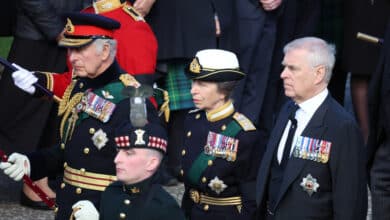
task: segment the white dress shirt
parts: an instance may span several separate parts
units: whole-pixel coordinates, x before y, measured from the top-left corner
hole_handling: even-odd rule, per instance
[[[324,89],[324,90],[315,96],[299,104],[299,109],[296,111],[295,118],[297,121],[297,127],[292,143],[293,144],[291,148],[290,154],[291,156],[291,152],[293,152],[295,144],[298,138],[306,127],[309,122],[316,111],[319,107],[324,101],[329,93],[327,89]],[[282,158],[286,140],[288,135],[288,131],[289,131],[291,125],[291,121],[289,120],[285,128],[282,136],[278,146],[277,159],[280,165]]]

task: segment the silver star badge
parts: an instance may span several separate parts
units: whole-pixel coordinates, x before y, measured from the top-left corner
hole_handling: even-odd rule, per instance
[[[315,192],[316,192],[320,185],[317,183],[317,179],[313,178],[310,173],[307,176],[303,178],[301,183],[300,184],[304,191],[306,191],[309,195],[310,196]]]
[[[99,150],[103,148],[106,144],[108,141],[107,134],[101,129],[100,129],[96,132],[95,132],[91,139],[92,139],[93,143]]]
[[[209,182],[208,186],[214,191],[218,194],[219,194],[227,188],[227,185],[221,180],[216,176],[216,177]]]

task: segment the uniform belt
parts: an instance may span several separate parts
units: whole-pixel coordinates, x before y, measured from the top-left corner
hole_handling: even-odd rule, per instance
[[[114,181],[116,181],[116,176],[109,175],[90,172],[85,172],[87,171],[75,169],[68,166],[66,166],[64,172],[64,176],[63,178],[64,182],[73,186],[91,190],[104,191],[106,187]]]
[[[197,191],[197,190],[192,189],[188,192],[190,193],[190,197],[194,203],[211,205],[222,206],[241,205],[242,205],[242,203],[241,196],[227,197],[219,198],[221,197],[213,197],[207,196]]]

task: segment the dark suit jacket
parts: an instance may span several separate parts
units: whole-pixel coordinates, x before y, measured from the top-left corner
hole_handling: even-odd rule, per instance
[[[288,162],[276,204],[275,215],[275,219],[365,219],[367,207],[367,199],[366,182],[363,141],[359,129],[351,116],[329,95],[319,107],[304,130],[302,136],[329,141],[332,143],[328,163],[323,163],[297,158],[292,155]],[[278,147],[279,141],[284,129],[292,103],[288,102],[282,110],[272,134],[264,157],[260,167],[257,179],[256,198],[259,209],[259,216],[263,216],[266,214],[267,190],[267,184],[269,181],[269,174],[272,160]],[[311,196],[299,185],[308,174],[317,179],[319,187]]]
[[[234,5],[236,0],[204,0],[200,1],[196,0],[166,0],[162,1],[156,1],[150,13],[147,17],[148,21],[156,35],[159,44],[158,57],[159,61],[163,61],[178,58],[185,58],[189,59],[193,58],[196,52],[203,49],[219,48],[236,52],[238,45],[238,35],[236,13]],[[216,41],[214,14],[218,14],[221,28],[221,35],[218,42]]]
[[[390,135],[390,101],[390,60],[389,62],[390,54],[390,18],[389,20],[385,36],[384,43],[382,46],[382,52],[378,64],[377,69],[373,75],[370,84],[368,98],[369,103],[370,129],[369,137],[367,142],[368,154],[368,166],[370,169],[375,156],[375,154],[380,144],[389,139]],[[388,164],[384,164],[385,167]]]

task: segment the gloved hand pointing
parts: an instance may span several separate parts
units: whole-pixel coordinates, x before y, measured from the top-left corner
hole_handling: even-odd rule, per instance
[[[12,75],[14,82],[15,85],[24,91],[30,94],[34,94],[36,89],[34,85],[32,85],[38,81],[38,78],[31,72],[25,69],[14,63],[13,62],[12,66],[16,67],[18,70],[12,73]]]
[[[7,176],[8,174],[8,176],[16,181],[20,181],[25,173],[28,177],[30,174],[30,164],[29,160],[25,155],[17,153],[12,153],[9,157],[7,162],[1,162],[0,165],[0,169],[2,169]]]

